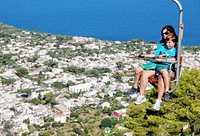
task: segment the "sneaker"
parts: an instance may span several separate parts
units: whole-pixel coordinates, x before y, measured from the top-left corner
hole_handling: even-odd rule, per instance
[[[128,94],[128,95],[132,95],[137,93],[137,88],[133,87],[132,87],[129,93]]]
[[[141,104],[146,101],[146,97],[142,95],[139,95],[134,103],[137,104],[135,105]]]
[[[166,102],[170,102],[170,97],[169,92],[165,92],[164,97],[164,101]]]
[[[158,99],[157,98],[156,102],[153,107],[154,110],[159,111],[160,109],[161,103],[162,105],[162,100]]]

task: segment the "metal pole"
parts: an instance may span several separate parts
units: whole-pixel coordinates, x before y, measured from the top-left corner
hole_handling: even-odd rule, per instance
[[[170,93],[174,91],[178,86],[179,80],[179,76],[180,62],[180,49],[182,37],[182,30],[180,26],[181,23],[182,25],[182,22],[183,10],[181,5],[179,1],[177,0],[173,0],[171,1],[175,2],[179,9],[179,31],[178,36],[179,34],[178,41],[177,56],[177,62],[176,77],[176,81],[175,86],[168,92]]]

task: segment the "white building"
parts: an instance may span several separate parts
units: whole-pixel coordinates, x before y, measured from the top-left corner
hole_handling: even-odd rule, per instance
[[[61,105],[55,105],[54,108],[58,111],[65,115],[65,117],[70,117],[70,115],[71,111],[65,107]]]
[[[76,85],[72,86],[69,86],[69,92],[72,93],[78,93],[82,91],[89,91],[92,85],[91,83],[85,83],[83,84]]]
[[[44,125],[44,120],[42,119],[39,118],[41,117],[30,117],[29,120],[31,125],[35,124],[38,125],[42,125],[40,126]]]
[[[66,121],[66,116],[64,114],[60,113],[59,113],[55,115],[54,120],[54,121],[62,123],[65,123]]]
[[[110,103],[109,102],[105,102],[101,104],[101,105],[104,110],[104,107],[110,108]]]

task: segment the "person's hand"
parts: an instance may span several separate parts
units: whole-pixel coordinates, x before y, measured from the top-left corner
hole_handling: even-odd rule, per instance
[[[166,56],[164,55],[158,55],[158,58],[161,59],[165,59]]]
[[[184,27],[183,23],[182,22],[179,26],[183,31]]]
[[[142,55],[140,54],[135,54],[136,57],[142,57]]]
[[[155,60],[158,62],[165,62],[165,59],[161,59],[159,58]]]

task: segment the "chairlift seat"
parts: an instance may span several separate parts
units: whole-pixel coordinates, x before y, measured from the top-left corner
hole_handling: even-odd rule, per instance
[[[151,76],[150,76],[148,80],[148,82],[154,86],[156,89],[157,87],[158,81],[158,77],[155,76],[155,74]],[[181,75],[182,58],[182,55],[180,58],[179,72],[179,76],[180,74],[179,79]],[[174,74],[174,77],[171,77],[170,75],[170,82],[172,82],[176,80],[176,76]],[[177,63],[171,63],[170,70],[169,71],[173,70],[171,69],[174,64],[176,69],[177,67]]]

